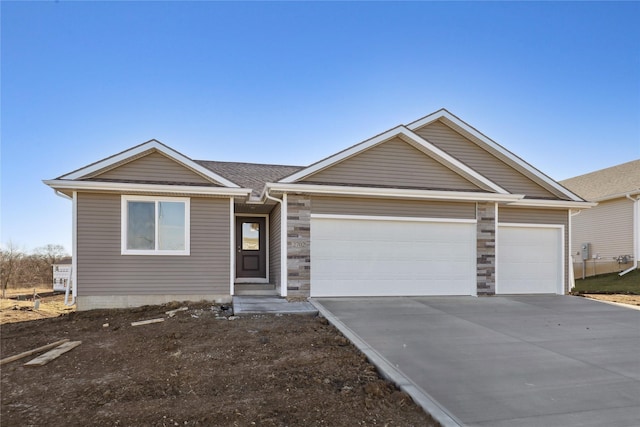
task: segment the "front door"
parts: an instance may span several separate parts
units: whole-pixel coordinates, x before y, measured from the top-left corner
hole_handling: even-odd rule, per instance
[[[264,217],[236,217],[236,278],[255,278],[266,279],[266,222]]]

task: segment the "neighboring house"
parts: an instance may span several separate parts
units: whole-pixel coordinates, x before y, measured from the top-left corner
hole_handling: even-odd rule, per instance
[[[73,204],[73,283],[77,290],[78,309],[142,305],[177,300],[206,300],[227,301],[237,294],[273,294],[298,297],[422,295],[564,294],[569,289],[569,210],[589,207],[588,203],[449,112],[442,109],[408,125],[403,124],[306,167],[192,160],[155,139],[44,183],[70,198]]]
[[[613,272],[619,272],[637,268],[637,263],[640,253],[640,159],[561,181],[565,187],[587,200],[599,203],[595,208],[580,212],[572,218],[572,233],[571,252],[573,256],[575,276],[580,277]]]
[[[65,257],[52,265],[53,275],[53,291],[66,291],[67,287],[71,281],[72,261],[72,257]]]

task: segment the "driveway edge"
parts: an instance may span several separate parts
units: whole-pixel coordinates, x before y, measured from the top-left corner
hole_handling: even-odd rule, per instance
[[[453,416],[426,392],[412,381],[400,371],[394,367],[391,363],[371,347],[354,332],[343,323],[319,302],[312,299],[308,301],[314,305],[321,315],[324,317],[358,348],[378,370],[384,378],[394,383],[401,390],[406,393],[422,408],[444,427],[462,427],[465,425]]]

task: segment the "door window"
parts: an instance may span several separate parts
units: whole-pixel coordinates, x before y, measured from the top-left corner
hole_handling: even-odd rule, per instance
[[[242,250],[260,250],[259,236],[260,230],[260,223],[242,223]]]

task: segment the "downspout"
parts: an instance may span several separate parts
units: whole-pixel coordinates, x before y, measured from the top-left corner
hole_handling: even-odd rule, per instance
[[[76,191],[73,191],[72,204],[72,257],[71,280],[70,286],[68,286],[65,295],[65,305],[70,306],[76,304],[77,296],[77,203],[78,199]],[[68,301],[69,288],[73,287],[73,293],[71,302]]]
[[[281,293],[282,298],[287,296],[287,238],[287,214],[286,193],[284,194],[282,200],[274,197],[269,194],[269,189],[266,187],[264,195],[266,199],[274,201],[280,204],[281,208],[281,219],[280,223],[281,233],[280,256],[281,254],[280,265],[280,271],[281,277],[280,279]]]
[[[76,229],[77,197],[77,193],[73,191],[73,197],[70,197],[58,190],[54,189],[54,193],[58,196],[72,201],[72,264],[70,278],[70,282],[66,285],[64,303],[67,306],[73,306],[76,302],[77,289],[76,280],[77,275],[76,272]],[[72,287],[73,287],[71,303],[69,301],[69,295]]]
[[[639,222],[640,210],[639,206],[640,200],[640,195],[635,199],[628,194],[625,197],[633,202],[633,243],[634,259],[632,267],[618,274],[622,276],[638,268],[638,258],[640,254],[640,236],[639,238],[640,230],[640,226]]]
[[[571,251],[570,256],[571,263],[569,267],[569,286],[570,284],[569,293],[575,288],[575,281],[573,253],[572,240],[573,240],[572,229],[572,217],[579,215],[583,211],[579,210],[575,212],[571,212],[569,209],[569,221],[568,225],[569,229],[569,250]]]

